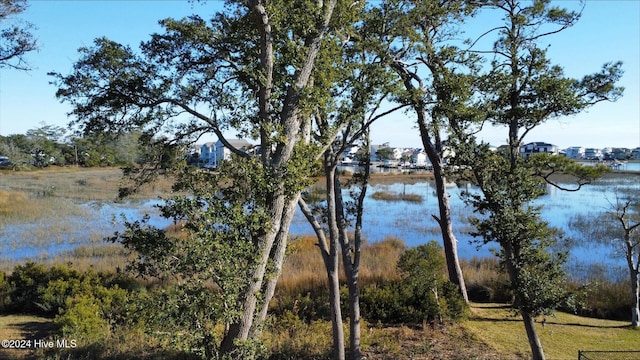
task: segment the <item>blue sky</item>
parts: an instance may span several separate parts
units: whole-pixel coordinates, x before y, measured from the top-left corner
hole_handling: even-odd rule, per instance
[[[5,69],[0,69],[0,135],[24,133],[43,124],[65,126],[70,120],[66,115],[70,108],[55,98],[56,88],[48,83],[52,80],[46,73],[52,71],[68,74],[78,57],[77,49],[82,46],[90,46],[95,38],[105,36],[113,40],[136,47],[141,41],[147,40],[150,33],[161,31],[156,21],[168,17],[180,18],[195,12],[205,15],[220,7],[222,2],[209,0],[205,5],[182,0],[100,1],[95,0],[75,1],[38,0],[30,2],[30,8],[20,17],[38,27],[34,33],[41,46],[39,51],[26,55],[34,70],[27,72]],[[576,116],[552,120],[528,134],[527,141],[547,141],[563,148],[571,146],[601,147],[616,146],[633,148],[640,146],[640,0],[588,0],[581,19],[574,27],[548,38],[549,55],[553,63],[563,66],[567,75],[578,78],[590,73],[597,72],[605,62],[622,60],[625,73],[619,85],[626,87],[624,97],[615,103],[601,103]],[[394,146],[422,147],[413,119],[402,112],[379,121],[372,130],[373,143],[389,142]],[[482,133],[482,139],[496,145],[502,144],[506,138],[506,129],[492,128]],[[479,32],[483,20],[468,28],[471,34]],[[577,1],[557,1],[557,6],[574,6]]]

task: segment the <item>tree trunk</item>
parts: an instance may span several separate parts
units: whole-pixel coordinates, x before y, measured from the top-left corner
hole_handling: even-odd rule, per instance
[[[632,328],[639,328],[640,306],[640,283],[638,277],[638,271],[632,271],[632,276],[631,280],[632,288],[632,325],[631,323]]]
[[[521,312],[526,332],[529,342],[532,353],[532,360],[544,360],[545,356],[543,350],[542,345],[540,341],[535,328],[535,324],[534,320],[529,313],[522,311]]]
[[[329,299],[331,312],[331,316],[333,339],[333,359],[338,360],[345,360],[345,355],[344,332],[340,303],[340,295],[339,272],[338,266],[339,260],[338,256],[336,256],[330,259],[331,263],[327,264],[327,272],[329,283]]]
[[[281,272],[285,256],[289,234],[288,234],[291,221],[295,213],[295,209],[300,195],[297,195],[288,205],[283,217],[283,224],[278,235],[277,236],[274,250],[272,255],[274,271],[273,276],[268,277],[267,283],[264,290],[265,296],[265,300],[259,313],[257,321],[260,325],[264,322],[268,314],[269,304],[274,295],[278,279]],[[250,336],[255,339],[260,336],[261,329],[255,328]]]
[[[340,191],[339,182],[336,188],[337,180],[336,167],[331,159],[332,157],[327,149],[324,160],[325,165],[327,204],[328,228],[329,228],[330,242],[329,257],[325,260],[329,281],[331,317],[334,337],[334,360],[345,360],[344,331],[342,324],[342,320],[340,304],[339,279],[339,256],[338,252],[340,231],[338,224],[338,218],[337,203],[340,197],[336,195],[336,191]]]
[[[450,213],[450,207],[448,195],[445,185],[446,180],[443,169],[443,164],[442,143],[436,126],[431,126],[427,119],[426,109],[424,103],[418,101],[412,104],[417,116],[417,122],[422,142],[428,157],[433,167],[433,174],[435,179],[439,208],[439,218],[434,216],[440,227],[443,240],[443,244],[449,277],[449,281],[457,286],[462,297],[468,304],[468,297],[461,267],[460,266],[457,251],[457,240],[453,232],[453,228]],[[402,67],[395,67],[403,78],[406,89],[410,91],[415,90],[412,79]],[[436,129],[433,135],[429,132],[434,128]]]
[[[457,239],[453,231],[450,208],[449,197],[446,188],[446,178],[443,172],[441,156],[434,156],[434,161],[432,161],[433,171],[439,207],[439,217],[436,218],[441,230],[446,261],[449,279],[452,283],[458,286],[461,295],[467,304],[469,301],[462,270],[459,261],[457,249]]]
[[[349,295],[349,309],[350,331],[350,345],[349,358],[352,360],[362,360],[361,345],[361,329],[360,322],[361,318],[360,313],[357,270],[353,268],[350,257],[347,253],[345,256],[343,248],[343,260],[346,276],[347,274],[347,283]]]
[[[536,331],[533,317],[527,312],[523,310],[520,310],[529,344],[532,352],[532,360],[544,360],[545,358],[542,346]],[[502,244],[502,245],[504,253],[503,255],[507,272],[509,276],[510,282],[512,284],[518,283],[519,274],[518,269],[515,265],[515,259],[521,255],[514,253],[513,247],[508,243]],[[517,307],[521,305],[521,300],[516,294],[514,306]]]
[[[222,341],[220,347],[220,351],[225,354],[231,354],[236,347],[235,341],[245,342],[248,339],[256,316],[256,309],[258,302],[258,295],[263,287],[264,277],[274,243],[277,236],[283,226],[283,213],[285,209],[285,194],[276,196],[270,204],[269,212],[272,216],[273,222],[268,232],[262,236],[258,245],[258,251],[259,257],[248,284],[242,294],[240,299],[242,306],[242,315],[238,322],[231,324]],[[270,301],[270,299],[264,299],[264,301]]]
[[[344,201],[342,195],[342,190],[337,170],[334,166],[333,171],[333,192],[335,200],[335,205],[336,223],[339,233],[339,242],[341,249],[344,269],[349,295],[350,338],[350,351],[349,358],[352,360],[358,360],[362,359],[361,348],[360,313],[358,287],[358,274],[359,260],[358,255],[352,253],[361,251],[358,239],[354,239],[353,245],[348,236],[347,221],[345,217]],[[360,202],[357,206],[361,206]]]
[[[468,296],[462,270],[460,266],[457,250],[457,240],[453,231],[453,227],[451,217],[449,198],[446,188],[446,178],[444,174],[443,163],[442,145],[438,137],[435,144],[429,133],[428,126],[424,109],[419,106],[415,108],[418,115],[418,123],[422,142],[428,157],[433,167],[433,172],[439,208],[439,217],[434,217],[438,223],[441,230],[449,279],[449,281],[457,286],[461,295],[466,303],[468,303]]]

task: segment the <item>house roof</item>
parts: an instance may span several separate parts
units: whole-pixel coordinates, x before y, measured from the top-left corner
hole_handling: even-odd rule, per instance
[[[227,142],[232,146],[239,149],[240,148],[245,148],[252,147],[252,144],[247,141],[248,140],[242,139],[227,139]],[[223,146],[222,142],[218,139],[217,146],[221,147]]]
[[[533,142],[529,143],[522,146],[530,146],[530,145],[538,147],[542,147],[557,146],[552,144],[543,142]]]

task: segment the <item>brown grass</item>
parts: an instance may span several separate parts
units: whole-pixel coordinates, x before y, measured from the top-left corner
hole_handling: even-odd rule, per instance
[[[403,201],[414,202],[419,203],[423,201],[423,196],[416,194],[405,194],[407,193],[400,194],[391,192],[381,191],[377,191],[372,194],[372,198],[376,200],[389,201]]]
[[[278,281],[277,292],[291,294],[302,294],[319,289],[327,288],[327,276],[316,238],[312,236],[303,236],[290,241],[288,253],[284,263],[282,273]],[[361,252],[360,277],[361,284],[382,279],[396,278],[399,276],[396,269],[396,263],[400,256],[406,249],[406,245],[400,239],[390,238],[377,243],[364,245]],[[341,281],[345,280],[342,268],[340,272]]]
[[[105,201],[117,199],[118,189],[121,183],[122,170],[118,168],[87,168],[65,167],[50,167],[42,170],[26,171],[0,171],[0,188],[12,191],[19,191],[33,197],[61,197],[78,201]],[[135,195],[133,199],[146,199],[169,193],[171,189],[172,179],[160,177],[156,183],[144,188],[142,192]]]

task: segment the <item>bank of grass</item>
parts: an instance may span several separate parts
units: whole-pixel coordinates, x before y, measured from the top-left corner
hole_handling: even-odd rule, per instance
[[[0,189],[15,192],[21,192],[33,198],[59,197],[76,201],[111,201],[116,199],[118,195],[118,190],[121,185],[122,172],[121,168],[93,168],[61,167],[53,166],[41,170],[23,171],[0,171]],[[144,199],[153,198],[171,192],[172,179],[164,177],[159,177],[157,182],[152,185],[142,188],[140,193],[133,195],[132,199]]]
[[[542,317],[537,319],[536,327],[547,358],[552,359],[576,359],[579,350],[640,350],[638,342],[640,335],[640,330],[630,328],[629,322],[597,319],[581,317],[561,312],[557,312],[553,317]],[[523,358],[530,358],[530,349],[526,338],[526,334],[520,317],[515,315],[511,309],[503,304],[471,304],[472,316],[462,324],[478,338],[493,349],[506,355],[511,354]]]
[[[282,273],[278,281],[277,292],[281,296],[320,291],[324,291],[327,287],[327,276],[318,245],[318,238],[311,236],[301,236],[290,241],[287,256],[284,263]],[[369,244],[365,243],[362,250],[361,261],[359,276],[362,285],[382,279],[390,279],[399,278],[396,267],[397,262],[400,256],[406,249],[406,245],[401,240],[394,238],[389,238],[380,242]],[[340,272],[341,281],[345,281],[342,268]]]
[[[370,360],[411,359],[433,360],[460,359],[514,360],[531,358],[522,323],[505,305],[492,303],[482,304],[472,303],[472,316],[461,322],[422,326],[393,326],[362,321],[362,347],[365,357]],[[272,360],[287,359],[331,359],[331,323],[321,316],[314,318],[300,317],[304,301],[296,303],[286,302],[286,298],[310,292],[317,294],[326,293],[326,276],[315,238],[307,236],[292,240],[277,290],[272,316],[262,336]],[[640,332],[629,329],[627,322],[584,318],[558,312],[557,317],[548,317],[544,328],[541,324],[537,326],[548,359],[575,359],[578,350],[619,349],[634,349]],[[141,330],[124,327],[110,332],[97,343],[81,344],[75,349],[48,351],[6,353],[9,359],[34,359],[185,359],[192,355],[173,350],[147,335]],[[401,240],[391,238],[379,243],[365,245],[362,254],[361,286],[372,286],[377,280],[399,278],[394,264],[407,247]],[[9,316],[0,318],[1,337],[24,339],[31,335],[21,330],[32,329],[41,338],[47,337],[52,327],[52,319],[32,317]],[[113,264],[116,258],[126,262],[126,252],[118,245],[105,245],[100,247],[82,247],[67,253],[58,261],[65,261],[69,256],[76,268],[82,263]],[[474,259],[463,264],[468,284],[480,285],[497,281],[495,271],[498,265],[496,260]]]
[[[405,201],[409,202],[420,203],[423,201],[423,197],[419,194],[403,193],[401,194],[392,192],[384,191],[377,191],[372,194],[372,198],[375,200],[390,201]]]

